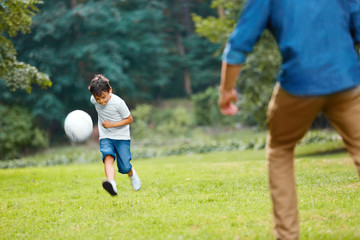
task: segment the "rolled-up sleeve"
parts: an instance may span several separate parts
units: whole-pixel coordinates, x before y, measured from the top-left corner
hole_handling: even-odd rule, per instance
[[[350,0],[349,3],[350,3],[351,21],[351,32],[356,43],[360,43],[360,0]]]
[[[229,64],[237,65],[245,62],[247,54],[252,51],[255,44],[257,42],[268,23],[270,8],[269,4],[270,0],[248,0],[243,11],[235,29],[230,36],[222,56],[222,60]]]

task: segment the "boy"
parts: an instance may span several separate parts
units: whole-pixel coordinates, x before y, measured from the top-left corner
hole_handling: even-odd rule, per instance
[[[127,106],[121,98],[112,93],[112,89],[107,78],[105,76],[98,74],[91,81],[89,88],[92,95],[90,99],[91,103],[95,105],[96,110],[98,114],[98,123],[100,147],[105,170],[106,178],[103,182],[103,188],[113,196],[117,195],[117,190],[115,180],[115,169],[113,165],[115,158],[116,158],[118,170],[121,174],[128,174],[131,181],[132,186],[135,191],[138,191],[141,187],[141,182],[135,170],[130,163],[131,158],[130,145],[130,124],[134,121]]]

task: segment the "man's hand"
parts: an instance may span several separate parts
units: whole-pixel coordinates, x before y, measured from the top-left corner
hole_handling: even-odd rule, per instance
[[[220,89],[220,94],[218,104],[219,104],[220,112],[225,115],[235,115],[238,110],[238,109],[233,103],[237,101],[237,92],[234,87],[238,76],[240,74],[242,66],[240,65],[232,65],[225,63],[227,62],[222,62],[221,76]]]
[[[224,115],[234,115],[236,114],[238,110],[237,106],[232,103],[237,101],[237,91],[234,89],[230,90],[232,91],[226,91],[220,92],[219,100],[218,102],[220,110],[220,112]]]

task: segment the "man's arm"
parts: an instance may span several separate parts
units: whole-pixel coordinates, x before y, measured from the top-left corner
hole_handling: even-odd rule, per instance
[[[234,87],[238,76],[239,76],[242,66],[245,62],[247,54],[253,50],[253,47],[258,40],[268,24],[270,16],[271,4],[272,0],[247,0],[243,11],[235,29],[230,36],[223,53],[222,60],[223,60],[222,67],[220,91],[219,106],[222,113],[228,115],[235,114],[237,110],[236,106],[230,103],[237,101],[237,93]]]
[[[220,90],[219,102],[218,100],[218,102],[220,110],[223,114],[228,115],[227,112],[231,107],[231,103],[237,101],[237,92],[235,88],[236,81],[241,72],[242,66],[241,64],[237,65],[233,65],[229,64],[224,61],[222,63],[221,73]],[[238,109],[236,109],[234,113],[235,114],[237,110]]]
[[[126,118],[120,121],[114,122],[110,122],[109,120],[105,120],[102,124],[103,127],[107,128],[120,127],[125,125],[130,124],[133,122],[133,118],[130,114],[129,117]]]

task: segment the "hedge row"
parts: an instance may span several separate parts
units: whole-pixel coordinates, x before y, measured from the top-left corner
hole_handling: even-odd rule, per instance
[[[136,146],[132,148],[133,159],[163,157],[168,156],[189,154],[217,152],[236,151],[240,151],[252,149],[257,150],[264,149],[266,144],[266,137],[259,137],[246,141],[238,140],[216,141],[207,142],[187,143],[176,144],[171,146],[161,146],[148,148],[142,147],[137,148]],[[50,155],[53,157],[44,160],[33,158],[27,158],[3,161],[0,161],[0,168],[14,168],[38,166],[65,165],[74,163],[77,164],[96,162],[101,158],[101,154],[96,149],[96,154],[93,152],[81,152],[77,151],[70,151],[59,154]],[[303,138],[299,145],[304,145],[312,143],[321,143],[339,141],[341,140],[338,135],[330,134],[323,131],[311,131]]]

